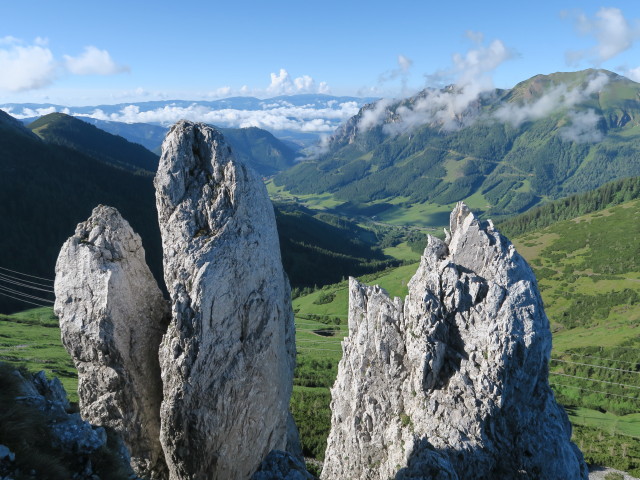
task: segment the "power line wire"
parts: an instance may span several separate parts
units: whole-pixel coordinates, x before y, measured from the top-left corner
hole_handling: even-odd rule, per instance
[[[640,361],[634,362],[627,361],[615,359],[610,357],[601,357],[590,355],[584,355],[568,352],[557,352],[556,355],[568,355],[581,357],[588,358],[592,358],[600,360],[616,362],[632,364],[633,365],[639,365]]]
[[[576,386],[559,383],[550,382],[550,385],[558,386],[576,389],[584,391],[590,391],[588,392],[598,393],[606,395],[619,397],[634,400],[640,402],[639,398],[621,395],[607,392],[594,390]]]
[[[552,358],[551,361],[560,362],[564,363],[590,367],[609,370],[613,371],[617,371],[627,373],[640,374],[640,372],[636,371],[627,370],[610,367],[596,365],[584,363],[568,361],[567,360],[555,359]]]
[[[328,342],[320,340],[306,339],[298,339],[297,338],[296,343],[307,343],[311,344],[324,345],[338,346],[341,344],[338,342]]]
[[[13,270],[4,267],[0,267],[0,270],[4,270],[9,271],[13,273],[17,273],[17,274],[29,277],[47,281],[50,282],[54,282],[54,280],[52,279],[37,276],[28,274]]]
[[[554,375],[573,378],[590,381],[620,386],[624,388],[629,388],[636,389],[640,390],[640,386],[636,386],[607,381],[603,380],[599,380],[586,377],[577,376],[560,373],[554,372],[549,372],[549,375]]]
[[[331,352],[340,353],[342,352],[342,350],[332,349],[312,348],[314,347],[312,347],[302,346],[300,347],[306,351],[310,350],[319,351],[327,351]]]
[[[12,280],[8,280],[1,277],[0,278],[0,282],[5,282],[10,284],[19,286],[31,289],[42,291],[49,293],[55,293],[54,291],[50,289],[46,289],[38,287],[33,286],[19,282]]]
[[[2,273],[0,273],[0,278],[3,278],[10,279],[26,283],[43,287],[52,288],[52,285],[38,282],[36,282],[18,277],[13,276]]]
[[[327,327],[336,327],[339,325],[331,324],[327,324],[319,322],[318,321],[319,324],[310,323],[300,322],[296,321],[295,324],[307,327],[318,327],[322,326]]]
[[[31,298],[37,300],[45,302],[49,302],[53,305],[54,301],[44,298],[31,295],[6,287],[0,285],[0,290],[11,293],[15,295],[23,296],[27,298]]]
[[[50,305],[42,305],[38,303],[12,296],[12,295],[7,294],[0,291],[0,295],[2,295],[16,300],[34,305],[41,307],[49,308],[52,306]]]

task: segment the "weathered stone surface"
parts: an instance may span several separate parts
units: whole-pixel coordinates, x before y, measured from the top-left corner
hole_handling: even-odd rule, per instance
[[[161,439],[172,479],[249,479],[270,451],[287,449],[288,409],[295,358],[294,329],[288,282],[282,268],[273,209],[261,179],[252,171],[236,160],[219,132],[205,125],[181,121],[172,127],[163,144],[159,168],[155,179],[156,199],[163,244],[165,281],[172,300],[172,320],[161,346],[160,357],[164,392]]]
[[[130,451],[132,466],[139,475],[160,478],[167,474],[159,438],[160,426],[160,405],[162,392],[158,354],[159,345],[168,320],[168,306],[146,264],[140,238],[113,207],[97,206],[87,221],[79,224],[74,235],[63,245],[56,266],[55,292],[56,296],[55,311],[60,320],[63,344],[72,356],[79,375],[79,403],[83,418],[93,424],[110,427],[120,434]]]
[[[267,456],[258,469],[251,478],[251,480],[314,480],[315,477],[308,472],[304,463],[301,459],[287,452],[274,450]]]
[[[338,377],[332,391],[332,425],[322,477],[326,479],[516,479],[576,480],[587,478],[587,469],[579,450],[570,442],[571,428],[564,410],[556,403],[548,383],[548,364],[551,348],[551,336],[534,275],[512,244],[495,230],[491,222],[479,222],[462,203],[451,213],[451,232],[445,243],[431,236],[417,272],[409,284],[409,294],[404,302],[398,298],[390,299],[384,290],[350,280],[349,335],[344,341]]]

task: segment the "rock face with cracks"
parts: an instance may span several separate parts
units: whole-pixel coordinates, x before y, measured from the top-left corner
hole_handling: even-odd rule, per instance
[[[167,472],[159,439],[160,425],[160,407],[162,391],[158,355],[158,348],[168,320],[168,306],[146,263],[140,238],[114,207],[97,206],[87,221],[79,224],[74,235],[63,245],[56,264],[55,291],[56,296],[55,311],[60,320],[63,344],[71,355],[78,371],[79,382],[78,393],[82,417],[93,424],[112,428],[121,435],[131,454],[131,465],[138,475],[154,478],[163,478]]]
[[[249,479],[271,450],[291,450],[296,431],[288,432],[290,399],[295,358],[294,328],[289,286],[282,267],[273,208],[260,178],[251,170],[236,160],[219,132],[205,125],[181,121],[172,127],[163,144],[159,168],[155,179],[156,199],[163,244],[165,280],[172,301],[172,319],[160,349],[163,391],[161,439],[172,479]]]
[[[571,428],[564,410],[556,403],[548,383],[548,364],[551,348],[551,334],[533,272],[507,239],[498,233],[491,222],[481,222],[460,202],[451,214],[450,231],[445,242],[430,237],[417,272],[409,284],[409,293],[404,302],[400,298],[390,299],[384,290],[350,280],[349,335],[343,342],[343,356],[332,392],[332,421],[322,479],[438,479],[442,480],[517,479],[575,480],[588,478],[587,468],[577,447],[570,442]]]

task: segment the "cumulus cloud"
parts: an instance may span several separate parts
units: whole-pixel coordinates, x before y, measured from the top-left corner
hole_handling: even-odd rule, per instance
[[[564,127],[559,130],[560,136],[564,141],[571,141],[579,143],[594,143],[602,140],[604,136],[601,130],[597,128],[600,118],[592,108],[585,112],[572,111],[567,114],[570,121],[570,125]]]
[[[117,65],[106,50],[100,50],[95,47],[86,47],[83,53],[77,57],[64,56],[64,63],[55,59],[46,39],[38,37],[30,45],[15,37],[7,36],[0,38],[0,70],[2,74],[0,78],[0,90],[16,92],[38,89],[48,86],[64,74],[83,75],[92,74],[109,75],[128,70],[128,68]]]
[[[327,94],[327,95],[331,93],[331,90],[327,82],[322,81],[324,82],[320,82],[318,89],[318,93],[323,94]]]
[[[563,12],[564,16],[572,18],[577,32],[581,35],[594,37],[596,45],[589,49],[565,52],[568,65],[575,65],[585,58],[592,63],[597,65],[616,56],[631,47],[634,41],[640,38],[640,23],[637,19],[630,23],[624,16],[620,9],[611,7],[603,7],[596,13],[594,18],[590,18],[581,11]]]
[[[425,90],[414,103],[400,106],[396,109],[393,121],[385,124],[384,129],[388,134],[399,134],[410,130],[420,125],[436,123],[444,130],[454,130],[472,122],[478,101],[483,94],[493,89],[492,72],[500,65],[514,56],[514,52],[508,48],[499,40],[494,40],[487,45],[483,44],[482,33],[468,32],[467,36],[475,43],[465,54],[453,54],[451,67],[426,76],[429,82],[442,83],[446,78],[454,81],[447,89],[432,88]],[[358,126],[362,131],[383,123],[390,117],[386,110],[390,103],[386,103],[364,115]]]
[[[79,56],[75,57],[64,55],[64,63],[67,70],[71,73],[77,75],[111,75],[124,72],[129,71],[129,67],[116,64],[107,50],[101,50],[93,46],[87,46]]]
[[[355,102],[336,103],[319,108],[311,105],[297,106],[281,101],[267,105],[263,104],[260,110],[247,110],[228,108],[215,110],[211,107],[195,102],[188,106],[169,105],[159,108],[144,110],[138,105],[128,105],[115,112],[108,113],[99,108],[88,114],[78,114],[78,116],[85,116],[97,119],[130,123],[159,123],[165,125],[171,124],[184,118],[194,121],[199,121],[220,126],[241,128],[254,126],[272,131],[286,130],[315,133],[332,133],[338,125],[357,113],[360,106]],[[15,117],[22,118],[27,117],[26,109],[21,112],[14,113]]]
[[[510,123],[516,127],[527,121],[538,119],[548,115],[554,111],[565,108],[572,108],[577,104],[587,99],[593,94],[599,92],[609,82],[609,77],[603,73],[600,73],[591,77],[584,86],[579,86],[569,89],[566,85],[562,85],[549,89],[546,93],[536,100],[522,104],[504,104],[494,114],[495,118],[506,123]]]
[[[17,92],[45,87],[53,82],[57,75],[57,64],[51,51],[43,46],[39,45],[26,45],[14,37],[5,37],[0,40],[0,76],[0,89]]]
[[[309,93],[328,93],[330,90],[326,82],[321,82],[317,88],[313,78],[308,75],[304,75],[300,77],[292,78],[286,69],[281,68],[278,73],[270,73],[271,82],[266,90],[269,95],[287,95]]]

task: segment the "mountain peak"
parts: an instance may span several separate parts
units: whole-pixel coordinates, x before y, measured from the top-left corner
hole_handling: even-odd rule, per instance
[[[64,146],[88,155],[102,162],[129,170],[155,172],[158,162],[157,156],[139,144],[133,143],[120,136],[108,133],[91,124],[69,115],[57,111],[43,116],[26,126],[46,142]]]

